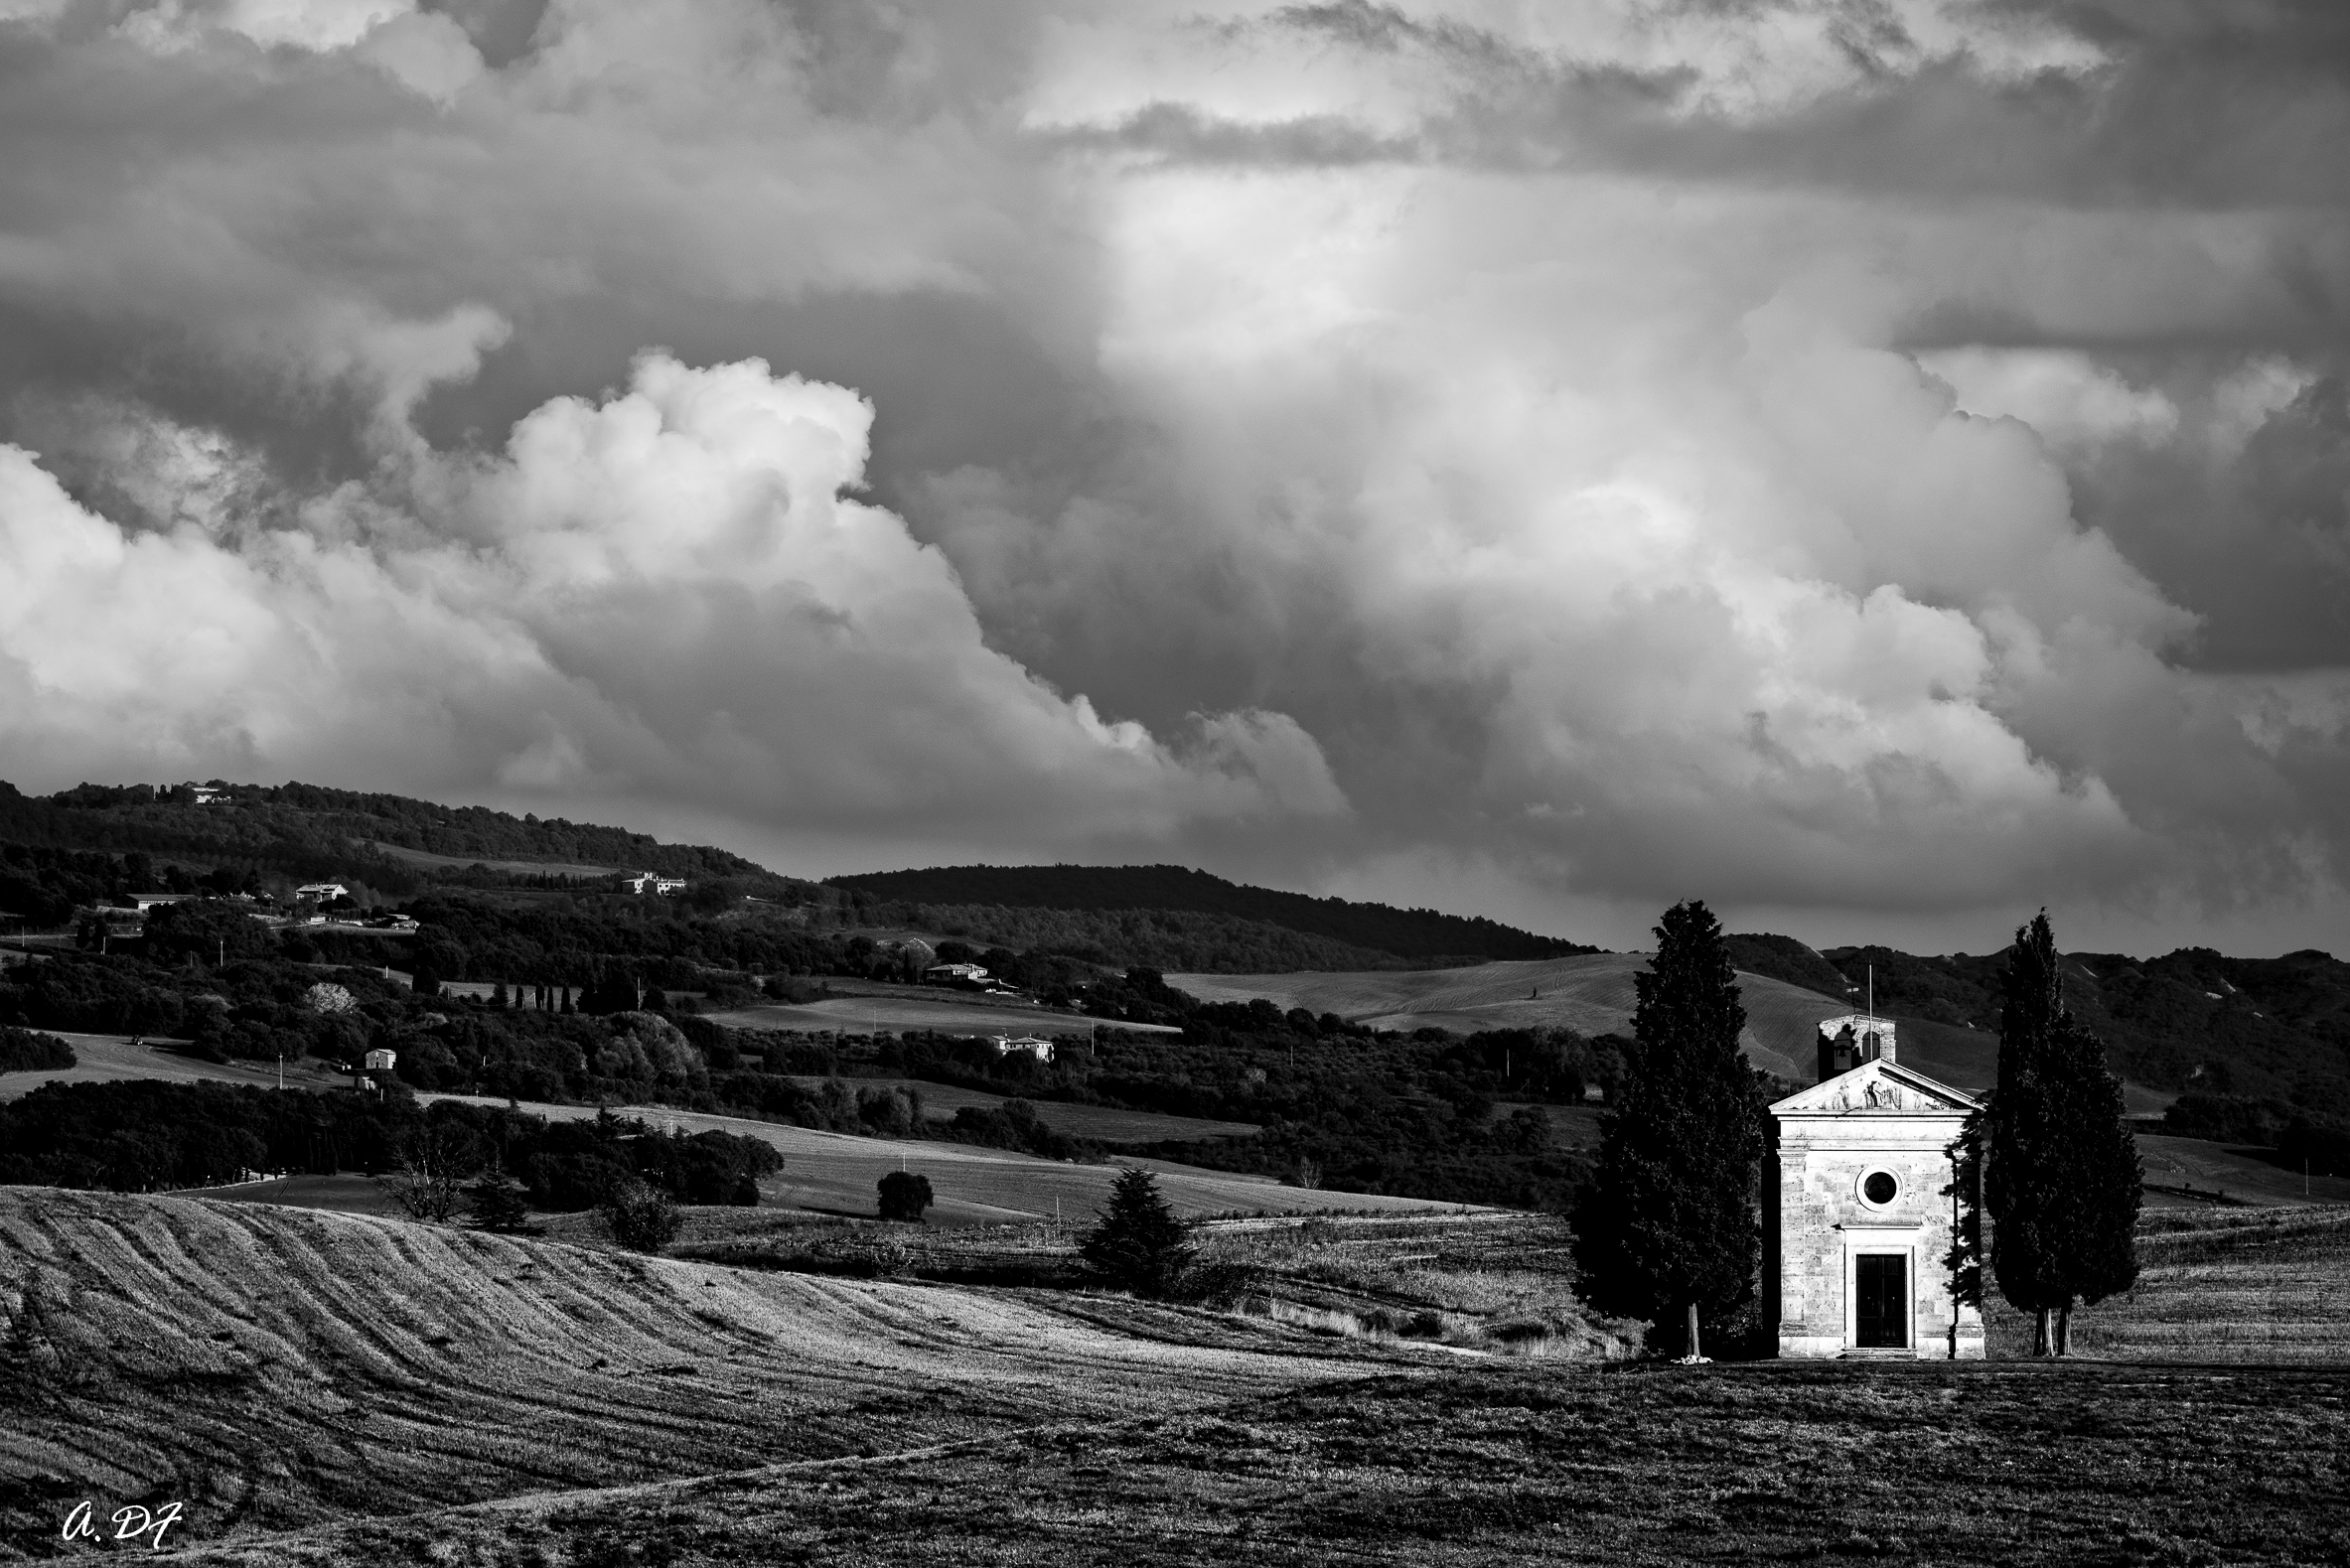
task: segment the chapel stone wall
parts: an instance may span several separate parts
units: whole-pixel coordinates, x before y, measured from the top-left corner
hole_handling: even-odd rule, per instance
[[[1838,1356],[1852,1354],[1971,1357],[1983,1354],[1981,1315],[1974,1307],[1954,1305],[1947,1259],[1955,1236],[1949,1147],[1964,1123],[1959,1114],[1874,1112],[1780,1115],[1778,1158],[1778,1335],[1782,1356]],[[1910,1299],[1907,1347],[1900,1352],[1855,1349],[1854,1259],[1864,1253],[1897,1253],[1905,1257]],[[1897,1189],[1885,1203],[1871,1200],[1867,1179],[1878,1174],[1891,1176]]]

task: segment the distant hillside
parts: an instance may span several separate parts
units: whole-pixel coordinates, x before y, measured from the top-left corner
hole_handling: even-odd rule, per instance
[[[1216,915],[1299,932],[1374,953],[1430,964],[1473,962],[1483,959],[1542,959],[1594,952],[1596,948],[1521,930],[1489,920],[1273,891],[1232,883],[1198,870],[1170,865],[1107,867],[1061,865],[1046,867],[971,866],[864,874],[828,879],[830,885],[902,904],[1095,912],[1159,911]]]
[[[59,850],[95,851],[242,866],[297,879],[359,880],[382,892],[403,893],[476,862],[518,862],[649,871],[681,878],[767,877],[757,864],[712,847],[668,845],[626,829],[510,814],[475,806],[449,806],[391,794],[363,793],[292,783],[280,785],[219,784],[222,797],[203,804],[187,786],[85,784],[45,797],[28,796],[0,781],[0,843]],[[456,863],[443,869],[426,856]]]
[[[1823,954],[1792,937],[1770,933],[1736,933],[1724,937],[1733,966],[1742,971],[1765,976],[1833,997],[1844,997],[1849,982]]]
[[[2314,948],[2272,959],[2230,958],[2208,949],[2190,948],[2147,960],[2117,954],[2069,953],[2066,968],[2067,1004],[2102,1038],[2123,1076],[2154,1087],[2274,1099],[2298,1108],[2350,1115],[2350,965]],[[1881,947],[1838,947],[1823,955],[1852,985],[1873,987],[1877,1009],[1891,1016],[1973,1028],[1995,1038],[2000,1013],[1998,977],[2004,954],[1923,957]]]

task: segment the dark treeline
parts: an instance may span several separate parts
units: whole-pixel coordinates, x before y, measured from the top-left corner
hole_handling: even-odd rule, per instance
[[[261,1171],[380,1174],[432,1164],[438,1174],[466,1181],[498,1168],[521,1180],[533,1204],[552,1211],[580,1211],[600,1204],[632,1176],[661,1188],[680,1202],[709,1205],[757,1203],[756,1180],[783,1167],[782,1157],[762,1140],[719,1132],[663,1134],[635,1119],[609,1115],[564,1122],[507,1108],[437,1102],[426,1108],[398,1090],[383,1095],[270,1090],[238,1085],[134,1081],[45,1085],[0,1108],[0,1182],[132,1192],[168,1191],[230,1182]]]
[[[77,1060],[70,1044],[52,1035],[11,1027],[0,1026],[0,1072],[69,1069],[76,1065]]]

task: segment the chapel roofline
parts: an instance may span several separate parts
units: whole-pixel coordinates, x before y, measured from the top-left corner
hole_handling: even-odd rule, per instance
[[[1804,1088],[1768,1106],[1770,1113],[1783,1119],[1795,1117],[1840,1118],[1855,1113],[1851,1111],[1798,1103],[1836,1083],[1872,1072],[1895,1082],[1927,1094],[1941,1096],[1952,1102],[1929,1111],[1871,1112],[1877,1115],[1963,1115],[1982,1108],[1982,1102],[1971,1094],[1941,1082],[1896,1062],[1873,1060],[1859,1065],[1842,1073]]]

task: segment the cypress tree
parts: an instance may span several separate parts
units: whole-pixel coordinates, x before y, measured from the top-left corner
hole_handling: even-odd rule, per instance
[[[1682,1319],[1686,1355],[1700,1356],[1699,1316],[1721,1319],[1751,1301],[1761,1239],[1754,1181],[1766,1141],[1752,1073],[1739,1044],[1746,1017],[1719,924],[1701,902],[1675,905],[1655,929],[1659,946],[1647,970],[1636,977],[1635,1039],[1617,1105],[1603,1116],[1599,1167],[1575,1218],[1578,1295],[1602,1313],[1651,1321],[1661,1342],[1672,1319]]]
[[[1989,1109],[1984,1198],[1991,1223],[1990,1262],[2001,1293],[2015,1308],[2035,1314],[2034,1354],[2068,1354],[2070,1314],[2076,1303],[2092,1304],[2130,1286],[2135,1279],[2134,1226],[2141,1199],[2142,1169],[2124,1115],[2122,1088],[2107,1065],[2103,1045],[2064,1005],[2061,959],[2044,910],[2017,933],[2001,975],[2003,998],[1997,1078]]]
[[[473,1218],[480,1227],[496,1231],[515,1231],[527,1226],[528,1212],[523,1189],[500,1166],[494,1165],[468,1192]]]
[[[1113,1185],[1109,1206],[1080,1248],[1088,1263],[1112,1283],[1143,1296],[1169,1295],[1179,1286],[1192,1261],[1193,1251],[1186,1241],[1187,1230],[1162,1196],[1150,1171],[1130,1167],[1122,1172]]]

